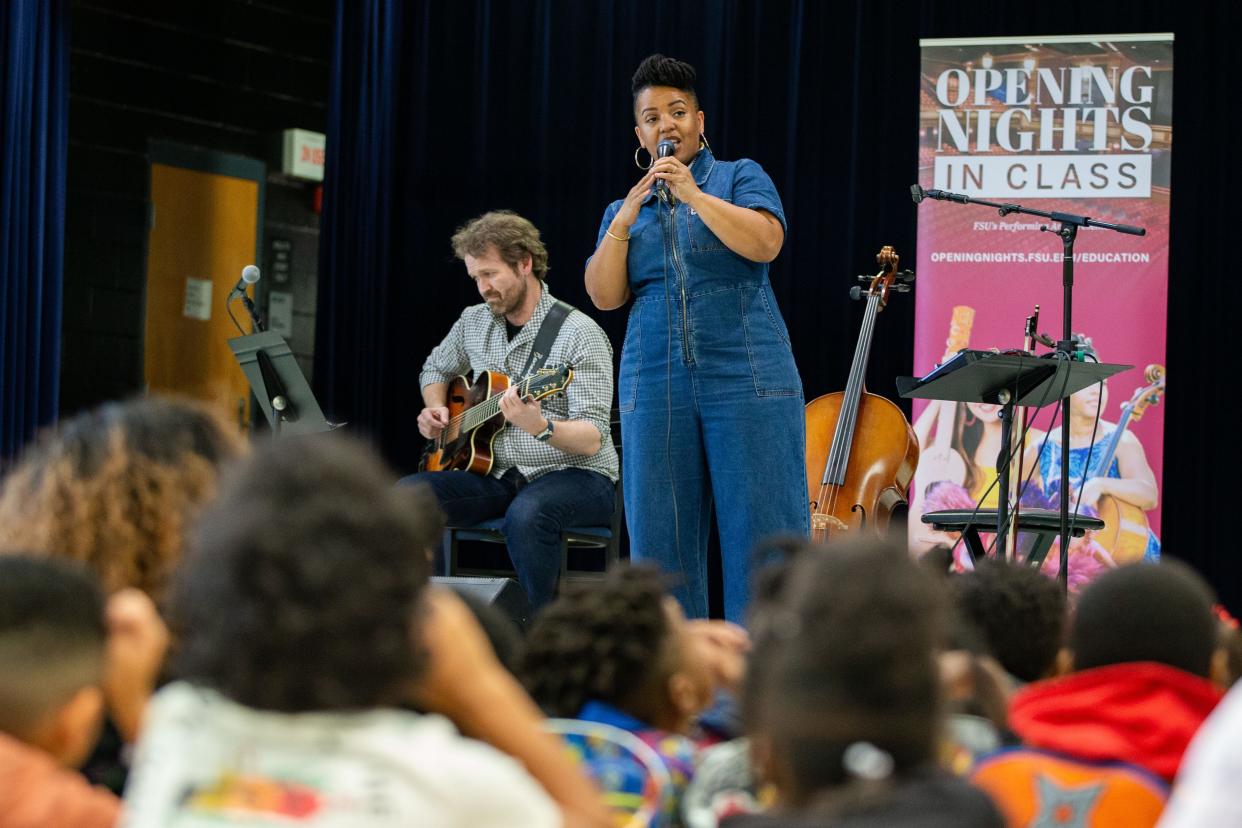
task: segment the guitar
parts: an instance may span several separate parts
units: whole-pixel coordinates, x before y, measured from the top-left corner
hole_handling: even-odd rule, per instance
[[[1149,538],[1149,525],[1145,511],[1112,495],[1102,496],[1097,505],[1099,516],[1105,523],[1105,527],[1095,533],[1094,538],[1112,557],[1118,565],[1143,560]],[[1159,403],[1165,391],[1165,367],[1154,363],[1145,370],[1146,385],[1137,389],[1128,402],[1122,405],[1119,421],[1094,468],[1106,476],[1129,423],[1139,421],[1148,407]]]
[[[430,440],[419,463],[419,471],[463,470],[482,475],[490,474],[493,462],[492,445],[496,436],[507,424],[499,406],[500,399],[510,386],[510,378],[498,372],[484,371],[471,383],[464,375],[454,378],[449,385],[447,395],[449,421],[439,436]],[[520,397],[538,400],[562,392],[572,382],[573,370],[569,365],[558,368],[543,368],[518,381],[517,386]]]

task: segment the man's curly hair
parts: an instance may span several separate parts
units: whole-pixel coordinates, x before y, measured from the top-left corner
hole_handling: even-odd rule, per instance
[[[649,56],[642,61],[632,77],[631,88],[633,99],[636,105],[639,94],[645,89],[653,86],[670,87],[686,92],[692,98],[694,105],[698,107],[698,101],[694,86],[696,79],[696,71],[692,64],[657,53]]]
[[[666,592],[661,574],[651,567],[629,567],[610,572],[603,581],[572,586],[536,618],[519,661],[518,674],[535,701],[552,717],[576,717],[586,701],[602,701],[647,722],[658,716],[661,696],[656,690],[672,670],[676,656],[671,636],[672,630],[664,604]]]
[[[495,210],[483,214],[469,221],[456,230],[451,240],[456,257],[464,261],[466,256],[479,257],[486,255],[490,247],[494,247],[499,257],[516,272],[519,266],[526,258],[530,258],[532,274],[538,281],[543,282],[549,269],[547,249],[536,226],[527,219],[510,210]]]
[[[211,408],[185,399],[150,397],[108,404],[77,415],[45,433],[7,477],[0,492],[0,549],[20,549],[77,560],[95,572],[107,592],[135,586],[158,600],[180,555],[188,526],[203,505],[214,496],[220,465],[242,453],[244,445],[236,429]]]
[[[429,577],[431,552],[442,530],[443,517],[428,487],[398,487],[379,459],[361,444],[335,437],[317,436],[281,439],[260,448],[224,482],[219,499],[204,512],[170,591],[170,621],[182,644],[173,665],[176,676],[213,687],[238,703],[258,709],[292,712],[365,709],[398,702],[420,671],[421,658],[415,645],[420,602]]]
[[[1066,600],[1058,583],[1030,567],[988,559],[976,562],[974,572],[963,574],[951,580],[954,602],[962,616],[981,633],[991,654],[1010,674],[1024,682],[1031,682],[1045,677],[1055,662],[1057,654],[1064,642],[1066,619]]]

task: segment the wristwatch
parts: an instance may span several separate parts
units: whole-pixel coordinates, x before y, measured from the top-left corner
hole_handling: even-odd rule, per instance
[[[535,439],[545,442],[549,442],[554,432],[554,424],[552,420],[547,419],[547,425],[544,430],[534,435]]]

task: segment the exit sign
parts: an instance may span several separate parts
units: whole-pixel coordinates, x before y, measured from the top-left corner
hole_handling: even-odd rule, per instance
[[[282,152],[282,173],[296,177],[316,181],[322,181],[324,176],[326,138],[324,134],[302,129],[287,129],[283,131]]]

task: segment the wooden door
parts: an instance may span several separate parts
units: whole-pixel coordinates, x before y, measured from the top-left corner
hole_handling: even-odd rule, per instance
[[[245,265],[255,263],[260,223],[261,181],[155,162],[150,169],[153,221],[149,236],[144,360],[145,378],[149,390],[183,394],[218,406],[244,426],[248,420],[248,385],[226,342],[240,333],[228,316],[225,300]],[[239,301],[231,308],[247,334],[251,325]]]

